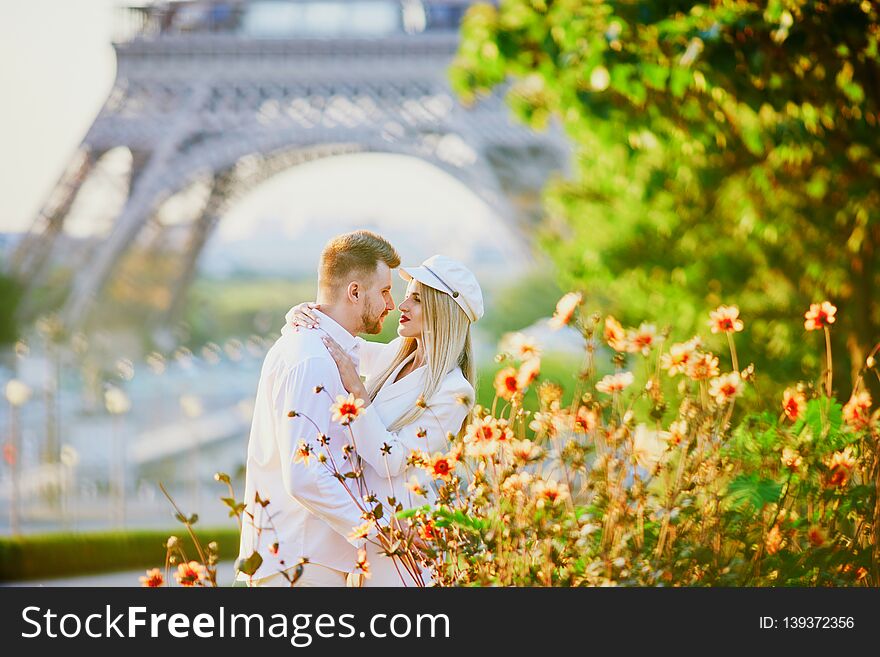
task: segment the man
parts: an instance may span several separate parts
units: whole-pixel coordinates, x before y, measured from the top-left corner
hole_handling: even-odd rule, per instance
[[[321,340],[327,333],[356,360],[356,333],[380,333],[385,316],[395,307],[391,294],[391,270],[401,263],[393,246],[377,234],[362,230],[334,237],[321,253],[317,300],[321,310],[321,331],[284,331],[266,356],[260,376],[246,466],[245,510],[240,549],[242,563],[262,562],[250,576],[240,573],[238,577],[256,586],[288,586],[296,565],[304,557],[308,559],[295,586],[345,586],[347,574],[353,570],[363,539],[349,540],[353,528],[363,523],[359,509],[341,483],[321,463],[295,458],[295,452],[302,442],[329,453],[341,470],[346,467],[343,446],[351,441],[343,426],[331,421],[330,406],[337,395],[346,394],[335,363]],[[329,436],[329,446],[318,448],[318,433]],[[317,386],[323,386],[325,392],[316,393]]]

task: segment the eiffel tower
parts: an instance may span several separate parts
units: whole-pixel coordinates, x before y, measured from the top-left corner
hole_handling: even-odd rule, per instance
[[[568,147],[558,128],[538,134],[514,122],[499,93],[466,109],[454,99],[446,75],[459,43],[458,26],[470,0],[203,0],[120,8],[127,34],[114,43],[118,73],[111,93],[39,215],[11,258],[11,270],[32,289],[44,283],[65,250],[65,222],[80,191],[105,157],[121,148],[130,152],[131,170],[122,205],[105,237],[91,241],[73,263],[60,319],[70,330],[83,327],[112,290],[121,288],[155,309],[159,323],[172,321],[180,312],[202,248],[230,205],[261,182],[297,164],[335,155],[365,152],[395,153],[424,159],[462,181],[500,215],[521,226],[537,211],[518,202],[525,190],[535,199],[549,172],[566,167]],[[171,238],[159,218],[164,203],[198,186],[202,189],[200,209]],[[158,282],[159,294],[140,294],[140,278]]]

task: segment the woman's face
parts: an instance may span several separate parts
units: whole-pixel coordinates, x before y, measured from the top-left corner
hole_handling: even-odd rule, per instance
[[[422,334],[422,306],[419,294],[417,290],[418,283],[412,279],[407,287],[406,296],[399,306],[401,314],[397,331],[399,336],[407,338],[421,338]]]

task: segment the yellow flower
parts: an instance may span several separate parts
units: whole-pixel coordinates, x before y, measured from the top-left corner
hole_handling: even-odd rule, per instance
[[[810,308],[805,314],[805,319],[804,326],[808,331],[821,329],[834,323],[837,308],[828,301],[824,301],[820,304],[811,304]]]
[[[178,583],[182,586],[187,587],[202,586],[207,576],[207,572],[205,567],[197,561],[189,561],[191,562],[179,564],[177,571],[174,575]]]
[[[866,391],[861,391],[852,395],[850,399],[843,408],[843,414],[845,422],[854,429],[860,430],[868,428],[871,422],[870,411],[872,400],[870,393]]]
[[[634,377],[631,372],[622,372],[606,376],[596,384],[596,389],[600,392],[610,394],[621,391],[633,383]]]
[[[548,324],[552,329],[557,330],[568,324],[573,316],[575,311],[582,301],[582,295],[579,293],[566,293],[558,302],[553,317],[549,320]]]
[[[330,409],[333,414],[332,421],[347,425],[356,419],[360,414],[364,405],[364,400],[355,397],[352,393],[347,396],[343,395],[337,395],[335,404],[331,405]]]
[[[495,393],[499,397],[509,401],[518,392],[517,377],[517,372],[515,368],[511,367],[507,367],[497,372],[494,382]]]
[[[154,568],[146,571],[146,576],[141,576],[139,579],[142,586],[152,588],[164,586],[164,577],[159,568]]]
[[[804,411],[806,404],[806,398],[802,391],[796,388],[787,388],[783,394],[783,409],[784,413],[790,420],[795,421],[801,417]]]
[[[612,316],[608,316],[605,321],[604,334],[604,338],[611,348],[618,352],[624,352],[628,350],[627,334],[619,322]]]
[[[738,372],[732,372],[713,379],[710,382],[709,392],[719,405],[724,405],[741,394],[743,387],[743,383]]]
[[[726,306],[722,305],[710,313],[710,318],[709,326],[713,334],[722,332],[729,333],[742,331],[744,326],[742,321],[739,318],[739,310],[737,306]]]

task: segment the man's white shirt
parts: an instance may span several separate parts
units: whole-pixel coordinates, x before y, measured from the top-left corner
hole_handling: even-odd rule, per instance
[[[328,316],[319,313],[320,329],[294,331],[287,325],[264,359],[257,393],[246,463],[245,510],[239,556],[247,559],[256,549],[264,561],[252,577],[261,578],[294,566],[304,556],[311,562],[348,572],[353,570],[356,562],[356,548],[364,543],[363,539],[348,540],[352,529],[363,522],[361,512],[341,483],[317,459],[317,454],[329,451],[341,471],[346,472],[350,465],[343,455],[343,446],[351,442],[349,429],[331,421],[330,407],[337,395],[346,395],[337,367],[322,341],[325,332],[356,360],[359,341]],[[315,453],[310,463],[294,462],[294,453],[302,440],[311,445]],[[323,448],[318,442],[319,433],[330,438],[329,446]],[[352,495],[358,496],[356,480],[347,479]],[[264,508],[255,502],[256,494],[270,503]],[[315,393],[316,386],[323,386],[325,392]],[[271,548],[278,543],[277,555]],[[289,417],[290,411],[295,411],[297,416]]]

